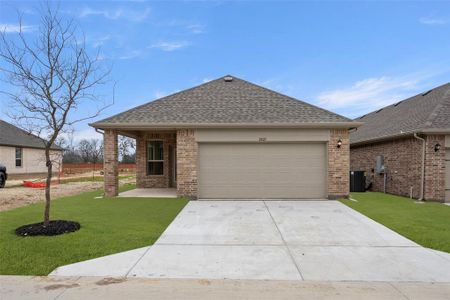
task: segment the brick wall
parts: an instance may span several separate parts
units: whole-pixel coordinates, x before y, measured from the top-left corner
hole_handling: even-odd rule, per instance
[[[172,178],[171,165],[169,162],[169,146],[176,146],[176,134],[173,132],[141,132],[139,136],[136,139],[136,184],[138,188],[169,188]],[[163,140],[163,175],[147,175],[147,142],[151,140]]]
[[[349,175],[350,161],[349,138],[349,134],[347,129],[332,129],[330,132],[330,139],[328,145],[328,197],[331,199],[335,199],[348,196],[349,192]],[[343,141],[341,146],[339,149],[337,146],[339,140]]]
[[[177,131],[176,137],[177,147],[177,189],[178,195],[188,197],[195,200],[198,196],[197,162],[198,150],[198,146],[195,139],[195,131],[188,129],[182,129]]]
[[[117,196],[118,192],[118,138],[116,130],[105,130],[104,135],[104,173],[104,186],[105,196],[110,197]]]
[[[400,139],[352,147],[351,150],[351,171],[366,171],[366,183],[372,182],[372,191],[383,192],[384,186],[384,174],[375,174],[376,158],[379,155],[383,155],[386,171],[386,192],[409,197],[412,186],[413,198],[420,198],[421,165],[422,153],[422,142],[414,137],[406,137]],[[444,136],[425,136],[427,142],[426,149],[424,198],[428,200],[434,200],[443,201],[444,197],[445,175],[445,151],[434,152],[434,146],[438,140],[441,145],[444,145]]]

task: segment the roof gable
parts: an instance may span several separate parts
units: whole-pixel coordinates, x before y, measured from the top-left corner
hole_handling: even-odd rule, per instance
[[[311,123],[353,122],[352,120],[299,100],[284,95],[235,77],[230,81],[225,80],[229,75],[217,79],[195,87],[161,98],[92,124],[95,127],[102,128],[111,125],[152,125],[215,124],[276,124]]]
[[[450,130],[450,82],[429,91],[417,95],[365,115],[354,120],[364,123],[358,129],[350,134],[351,144],[362,143],[404,134],[410,134],[424,130],[439,129],[443,129]]]
[[[45,140],[42,139],[19,128],[13,125],[2,120],[0,120],[0,145],[11,146],[15,147],[36,148],[45,149]],[[63,150],[59,146],[53,145],[51,148],[54,150]]]

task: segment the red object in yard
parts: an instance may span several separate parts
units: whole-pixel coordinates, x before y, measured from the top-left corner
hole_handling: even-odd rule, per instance
[[[23,185],[24,187],[39,188],[44,188],[46,187],[46,183],[42,182],[23,181]]]

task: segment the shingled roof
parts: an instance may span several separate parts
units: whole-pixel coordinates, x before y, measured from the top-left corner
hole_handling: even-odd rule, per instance
[[[350,134],[351,144],[354,145],[402,136],[417,133],[429,133],[450,132],[450,82],[431,90],[401,101],[360,117],[354,120],[364,123],[358,129]]]
[[[99,128],[129,128],[134,127],[138,128],[153,127],[178,127],[214,126],[237,125],[249,126],[256,125],[297,125],[314,124],[318,125],[333,124],[350,127],[357,126],[356,122],[344,117],[307,103],[281,94],[238,78],[228,75],[209,82],[153,101],[97,122],[90,125]]]
[[[19,128],[13,125],[2,120],[0,120],[0,145],[3,146],[21,147],[30,148],[34,148],[45,149],[45,144],[44,146],[45,141],[42,139]],[[63,150],[59,147],[55,145],[50,148],[56,150]]]

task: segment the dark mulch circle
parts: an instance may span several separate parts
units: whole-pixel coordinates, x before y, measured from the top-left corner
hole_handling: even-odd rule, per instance
[[[43,222],[32,224],[25,225],[20,227],[15,230],[16,235],[21,236],[51,236],[58,235],[66,233],[74,232],[80,229],[80,225],[78,222],[61,220],[53,220],[55,221],[50,221],[48,226],[44,226]]]

